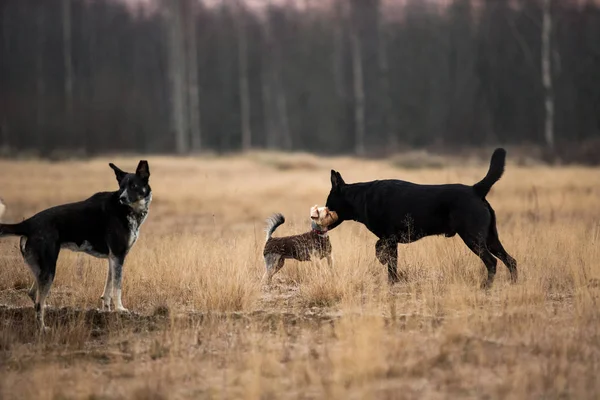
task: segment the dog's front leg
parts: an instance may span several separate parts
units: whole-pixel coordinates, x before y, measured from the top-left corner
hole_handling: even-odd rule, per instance
[[[329,268],[331,269],[333,266],[333,256],[330,254],[326,256],[326,260]]]
[[[389,283],[394,283],[398,282],[401,278],[405,279],[406,278],[404,274],[399,275],[397,266],[398,262],[398,244],[395,240],[391,239],[379,239],[376,244],[376,256],[380,263],[387,266],[388,272],[388,279]]]
[[[109,259],[107,277],[104,290],[101,298],[102,306],[102,311],[110,311],[111,303],[113,288],[114,264],[112,256]]]
[[[112,255],[111,257],[113,265],[113,282],[114,298],[115,310],[121,312],[128,312],[128,310],[123,307],[121,298],[122,288],[122,273],[124,261],[125,256],[116,256]]]

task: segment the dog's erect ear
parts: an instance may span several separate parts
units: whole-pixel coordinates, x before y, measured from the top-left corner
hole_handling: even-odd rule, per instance
[[[345,183],[340,173],[335,171],[336,170],[331,170],[331,179],[332,189],[337,189],[344,185]]]
[[[123,179],[127,174],[127,173],[123,171],[112,163],[109,163],[110,169],[111,167],[114,171],[118,182],[120,184]]]
[[[138,165],[136,171],[136,175],[137,175],[141,178],[147,181],[149,179],[150,175],[149,166],[147,161],[145,160],[141,160]]]

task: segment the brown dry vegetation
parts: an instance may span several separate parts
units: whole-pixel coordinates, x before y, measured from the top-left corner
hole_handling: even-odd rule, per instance
[[[600,175],[596,169],[579,168],[517,167],[509,158],[507,172],[488,197],[497,211],[500,236],[506,248],[519,261],[520,283],[510,286],[506,268],[500,264],[494,287],[487,293],[478,288],[485,268],[458,238],[427,238],[413,244],[400,246],[400,267],[408,272],[409,282],[388,287],[385,269],[374,258],[374,237],[361,225],[349,221],[331,233],[335,263],[332,271],[325,264],[288,262],[270,288],[261,287],[263,220],[272,212],[282,212],[289,220],[275,234],[292,234],[307,230],[309,206],[324,203],[329,187],[329,168],[339,169],[348,182],[395,177],[424,183],[475,182],[484,176],[488,165],[400,169],[397,161],[360,161],[348,158],[322,159],[310,156],[255,153],[240,157],[185,159],[150,157],[154,201],[140,239],[125,262],[123,302],[134,314],[97,313],[106,272],[106,262],[66,251],[61,253],[57,277],[50,296],[46,320],[53,330],[40,340],[35,336],[33,311],[25,290],[32,280],[17,251],[17,239],[5,237],[0,244],[0,358],[0,398],[62,399],[67,398],[106,399],[229,398],[260,399],[299,398],[597,398],[600,391],[600,333],[599,329],[600,261]],[[106,158],[83,162],[0,161],[0,193],[9,207],[4,221],[16,221],[46,207],[86,197],[97,191],[117,188]],[[134,169],[136,158],[110,159],[124,169]]]

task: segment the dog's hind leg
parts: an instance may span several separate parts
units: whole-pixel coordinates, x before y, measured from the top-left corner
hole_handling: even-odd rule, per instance
[[[27,241],[27,239],[25,236],[21,236],[19,244],[19,249],[21,253],[23,258],[28,266],[32,272],[35,270],[39,269],[36,262],[32,267],[27,260],[26,255],[25,249]],[[27,294],[34,304],[35,306],[37,291],[37,279],[34,278],[34,280]],[[34,276],[36,275],[35,271]]]
[[[28,297],[33,301],[34,305],[36,301],[37,289],[38,291],[37,281],[35,278],[34,281],[31,287],[28,292]]]
[[[500,241],[497,230],[495,213],[488,202],[488,208],[491,215],[491,221],[487,241],[487,246],[491,253],[503,262],[509,270],[511,278],[511,283],[516,283],[518,278],[517,263],[515,259],[507,253]]]
[[[23,252],[27,264],[31,270],[35,279],[35,283],[30,291],[30,295],[35,289],[35,302],[36,319],[41,332],[47,330],[44,320],[44,313],[45,303],[55,276],[56,264],[60,247],[51,240],[46,238],[38,240],[28,240]]]
[[[488,237],[487,244],[488,248],[492,254],[500,259],[507,267],[510,273],[511,283],[516,283],[518,279],[517,261],[513,257],[509,255],[503,247],[497,236],[493,237]]]
[[[486,267],[487,271],[487,277],[486,281],[482,283],[482,288],[486,289],[490,288],[493,282],[496,272],[497,260],[492,254],[487,247],[486,243],[482,240],[478,240],[475,236],[464,234],[459,233],[459,235],[468,247],[472,251],[481,258]]]
[[[270,284],[273,276],[278,270],[282,268],[285,261],[281,255],[277,254],[266,254],[264,258],[266,270],[265,274],[263,276],[262,281]]]

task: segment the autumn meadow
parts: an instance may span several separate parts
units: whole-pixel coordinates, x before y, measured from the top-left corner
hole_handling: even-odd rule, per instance
[[[149,217],[125,265],[123,301],[131,314],[98,311],[107,269],[106,261],[62,250],[46,316],[51,331],[40,338],[36,333],[33,307],[26,293],[32,279],[18,251],[16,238],[2,238],[0,250],[0,399],[128,399],[239,398],[243,399],[318,398],[342,399],[543,398],[596,398],[600,388],[600,317],[597,309],[600,298],[600,175],[596,169],[579,167],[551,167],[514,161],[509,153],[506,173],[487,197],[497,211],[499,234],[506,248],[519,262],[519,283],[510,285],[506,268],[500,263],[495,283],[488,293],[478,287],[485,274],[482,262],[457,238],[431,237],[399,248],[399,267],[408,273],[408,282],[389,286],[385,268],[374,257],[375,237],[361,225],[348,221],[330,233],[335,264],[287,262],[270,287],[261,285],[264,218],[281,211],[288,219],[275,235],[297,234],[309,229],[309,206],[324,203],[329,189],[329,168],[340,170],[347,182],[395,177],[422,183],[477,182],[487,171],[487,161],[446,159],[417,168],[413,158],[394,157],[373,161],[350,158],[256,152],[238,156],[173,158],[149,156],[154,197]],[[32,160],[0,161],[0,194],[8,208],[2,222],[14,222],[50,206],[85,198],[97,191],[116,190],[117,184],[107,164],[110,160],[128,171],[136,167],[137,157],[114,157],[52,163]]]

